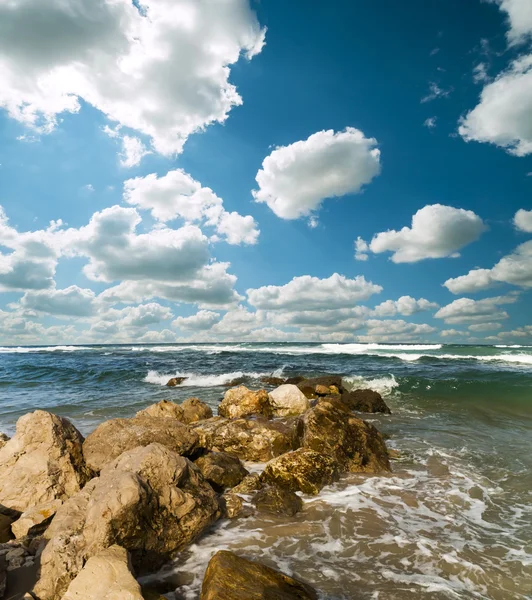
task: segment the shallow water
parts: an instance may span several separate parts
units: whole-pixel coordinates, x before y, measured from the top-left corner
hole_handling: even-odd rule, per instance
[[[85,434],[101,421],[114,416],[130,416],[149,403],[165,398],[177,401],[196,394],[215,408],[224,391],[223,383],[244,375],[253,387],[259,375],[341,373],[352,387],[372,387],[384,394],[394,414],[369,418],[379,429],[391,435],[389,445],[401,452],[391,475],[382,477],[348,476],[316,497],[305,497],[305,510],[292,518],[257,517],[219,522],[212,532],[182,554],[173,566],[173,578],[181,582],[177,599],[196,599],[206,564],[216,549],[231,548],[248,557],[261,559],[314,585],[327,599],[407,599],[482,598],[498,600],[532,598],[532,347],[518,347],[328,344],[228,344],[185,346],[122,346],[50,349],[0,349],[0,431],[12,432],[18,416],[39,407],[70,417]],[[190,378],[179,388],[165,388],[166,381],[177,374]]]

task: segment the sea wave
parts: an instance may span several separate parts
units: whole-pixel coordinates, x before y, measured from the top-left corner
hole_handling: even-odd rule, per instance
[[[432,350],[438,350],[442,348],[443,344],[386,344],[370,343],[366,344],[354,343],[352,344],[322,344],[321,347],[329,353],[365,353],[369,350],[404,350],[409,351]]]
[[[0,353],[21,353],[44,352],[71,352],[85,350],[85,351],[94,349],[93,348],[81,346],[48,346],[44,347],[0,347]]]
[[[382,358],[397,358],[403,361],[412,362],[427,358],[439,360],[470,360],[490,362],[499,362],[513,364],[517,364],[532,365],[532,354],[511,354],[489,355],[470,355],[448,354],[422,354],[388,353],[384,354],[368,353],[374,356],[378,356]]]
[[[265,373],[245,372],[239,371],[215,375],[179,372],[167,374],[160,373],[154,370],[150,370],[144,379],[145,382],[165,386],[170,379],[176,377],[187,377],[179,387],[211,387],[222,386],[229,383],[234,380],[243,377],[254,379],[258,379],[263,376],[270,375],[272,373]]]
[[[365,378],[361,376],[349,376],[343,377],[343,381],[349,389],[353,390],[356,389],[371,389],[378,392],[383,396],[388,396],[400,385],[393,374],[387,376],[376,378]]]

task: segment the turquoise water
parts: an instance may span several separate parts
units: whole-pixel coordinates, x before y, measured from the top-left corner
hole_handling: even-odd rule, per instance
[[[215,409],[230,380],[245,376],[248,387],[259,386],[260,375],[340,373],[351,387],[371,387],[381,392],[394,413],[390,416],[370,416],[370,420],[391,436],[389,444],[401,453],[391,476],[375,477],[350,476],[323,491],[318,498],[305,498],[305,511],[291,519],[252,518],[219,523],[213,532],[180,557],[173,568],[173,577],[180,585],[176,598],[196,599],[205,564],[217,548],[228,547],[292,572],[316,586],[326,599],[405,599],[482,598],[499,600],[532,598],[532,347],[427,345],[295,344],[208,344],[203,345],[0,348],[0,431],[12,433],[18,416],[39,407],[69,417],[86,434],[99,422],[115,416],[130,416],[147,404],[166,398],[177,401],[198,395]],[[174,375],[188,376],[182,387],[166,388],[165,382]]]

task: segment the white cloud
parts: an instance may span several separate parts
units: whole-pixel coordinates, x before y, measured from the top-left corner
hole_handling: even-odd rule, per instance
[[[523,209],[519,209],[516,213],[514,217],[514,224],[517,229],[528,233],[532,233],[532,210],[528,211]]]
[[[532,35],[532,5],[529,0],[496,0],[500,6],[501,10],[507,12],[510,28],[507,35],[510,43],[514,44],[523,42]]]
[[[370,244],[371,252],[380,253],[389,251],[393,253],[391,260],[396,263],[415,262],[429,258],[457,257],[460,249],[479,238],[486,228],[481,218],[471,211],[438,204],[426,206],[413,214],[411,228],[404,227],[399,231],[391,230],[379,233],[374,236]]]
[[[125,135],[122,139],[122,151],[119,157],[120,165],[126,168],[130,168],[139,165],[143,157],[150,153],[139,138]]]
[[[417,300],[410,296],[402,296],[396,301],[388,300],[376,306],[373,311],[373,315],[379,317],[384,317],[395,316],[399,314],[403,316],[409,316],[423,311],[436,309],[440,307],[437,303],[431,302],[423,298]]]
[[[468,327],[469,330],[475,332],[482,332],[494,330],[502,328],[502,324],[495,322],[488,322],[486,323],[481,323],[473,324]]]
[[[437,117],[429,117],[424,121],[423,125],[428,128],[431,129],[435,128],[437,124]]]
[[[355,260],[364,261],[368,260],[368,255],[369,247],[366,241],[359,236],[355,242],[355,254],[354,256]]]
[[[321,279],[307,275],[293,278],[290,282],[282,286],[267,286],[247,290],[248,300],[250,304],[259,309],[278,310],[325,310],[337,308],[349,308],[363,300],[367,300],[370,296],[382,292],[382,287],[366,280],[362,275],[349,279],[342,275],[335,273],[328,278]]]
[[[179,317],[174,320],[172,324],[174,327],[178,327],[182,329],[194,331],[199,331],[211,329],[214,325],[220,321],[221,317],[220,313],[204,310],[200,310],[194,315],[187,317]]]
[[[243,102],[235,87],[229,82],[230,68],[244,53],[249,59],[261,51],[265,37],[247,0],[227,0],[215,3],[204,0],[151,0],[138,8],[129,0],[93,0],[89,5],[83,0],[11,0],[0,4],[0,105],[6,109],[11,117],[45,132],[55,128],[59,113],[80,111],[80,98],[99,110],[114,122],[149,136],[156,150],[164,154],[180,152],[188,136],[215,122],[224,122],[231,108]]]
[[[384,341],[407,341],[431,334],[435,332],[437,328],[424,324],[416,324],[407,322],[403,320],[368,320],[366,323],[367,331],[367,335],[358,336],[358,341],[365,343]]]
[[[454,329],[446,329],[448,330],[444,330],[440,331],[440,336],[443,337],[451,337],[466,336],[466,337],[471,335],[470,333],[466,331],[462,331]]]
[[[474,67],[473,72],[473,81],[478,84],[488,82],[490,79],[488,75],[487,69],[487,65],[484,63],[479,63]]]
[[[475,300],[468,298],[460,298],[441,308],[435,315],[436,318],[443,319],[445,323],[450,324],[485,322],[490,322],[507,319],[509,314],[505,311],[500,309],[500,305],[515,303],[518,299],[518,295],[508,295],[482,299],[484,300]]]
[[[188,222],[196,223],[203,222],[205,225],[215,227],[216,231],[230,244],[255,244],[260,233],[253,218],[249,216],[242,216],[235,212],[228,212],[224,209],[222,200],[209,188],[203,187],[187,173],[181,169],[176,169],[159,178],[155,173],[145,176],[127,180],[124,184],[124,199],[127,203],[145,210],[150,210],[153,217],[159,221],[166,222],[177,218],[181,218]]]
[[[494,81],[483,88],[478,105],[461,119],[458,131],[465,140],[491,143],[505,149],[509,153],[518,156],[524,156],[532,153],[532,53],[514,61],[507,70],[498,75]]]
[[[24,309],[33,310],[37,312],[55,316],[78,317],[87,317],[92,315],[96,312],[95,294],[92,290],[79,288],[76,284],[64,289],[52,289],[26,292],[20,301],[20,306]]]
[[[452,88],[446,90],[442,88],[435,82],[431,82],[429,85],[429,93],[421,99],[421,103],[426,103],[434,100],[440,98],[446,98],[450,95],[453,90]]]
[[[140,328],[159,323],[163,321],[170,320],[173,316],[171,309],[154,302],[150,303],[126,307],[122,309],[108,309],[100,315],[104,321],[116,324],[119,331],[123,328]]]
[[[258,171],[256,178],[259,189],[252,192],[256,202],[265,202],[277,216],[286,219],[295,219],[309,215],[318,209],[324,199],[357,193],[376,176],[380,173],[380,152],[377,147],[377,141],[373,138],[366,138],[360,130],[349,127],[337,133],[331,130],[317,132],[304,141],[299,141],[290,145],[276,148],[262,163],[262,169]]]
[[[510,254],[504,257],[491,269],[473,269],[466,275],[447,280],[444,284],[454,294],[472,292],[491,287],[500,283],[506,283],[526,288],[532,287],[532,241],[528,241],[520,245]]]

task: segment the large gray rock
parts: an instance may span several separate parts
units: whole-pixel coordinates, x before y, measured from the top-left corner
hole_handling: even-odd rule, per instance
[[[65,500],[78,492],[93,475],[83,459],[82,449],[83,437],[79,432],[68,420],[41,410],[20,417],[17,423],[15,436],[0,449],[0,504],[12,509],[22,512],[30,507],[58,499]]]
[[[200,600],[318,600],[317,593],[309,586],[297,580],[267,566],[238,556],[231,552],[222,550],[216,553],[210,561],[203,582]]]
[[[208,405],[197,398],[193,397],[186,400],[181,404],[177,404],[167,400],[163,400],[158,403],[149,406],[141,411],[137,412],[137,416],[145,416],[167,418],[174,418],[186,424],[209,418],[213,416],[212,411]]]
[[[244,467],[239,458],[232,456],[225,452],[209,452],[196,460],[195,463],[200,470],[205,479],[212,485],[215,490],[221,492],[227,488],[231,488],[237,485],[248,475],[248,471]]]
[[[156,569],[167,559],[190,543],[220,516],[219,502],[213,489],[207,484],[194,464],[161,444],[157,443],[127,451],[103,469],[99,477],[94,479],[80,492],[65,503],[59,510],[44,536],[47,542],[41,557],[41,576],[34,590],[39,600],[59,600],[88,559],[114,544],[122,546],[131,553],[133,564],[148,569]]]
[[[270,420],[263,418],[230,420],[219,417],[215,417],[192,425],[192,429],[199,435],[199,445],[204,448],[217,451],[224,451],[243,460],[247,460],[255,462],[266,462],[272,458],[299,447],[302,431],[301,420],[297,418],[291,418]]]
[[[117,545],[113,545],[88,559],[82,570],[70,584],[67,591],[62,600],[144,600],[140,586],[132,574],[128,553],[125,549]]]
[[[309,407],[309,401],[305,395],[296,385],[290,384],[285,384],[278,387],[269,393],[270,403],[274,416],[290,416],[299,415],[305,412]]]
[[[181,455],[189,455],[195,450],[198,440],[198,435],[186,425],[177,420],[168,418],[145,416],[138,416],[130,419],[115,419],[102,423],[88,436],[83,445],[83,453],[87,464],[95,471],[99,472],[104,466],[112,461],[124,452],[139,446],[146,446],[152,443],[159,443]]]
[[[218,408],[219,415],[229,418],[238,418],[253,415],[262,415],[266,417],[271,417],[272,413],[268,394],[266,390],[261,390],[253,391],[244,386],[239,386],[228,390]]]

